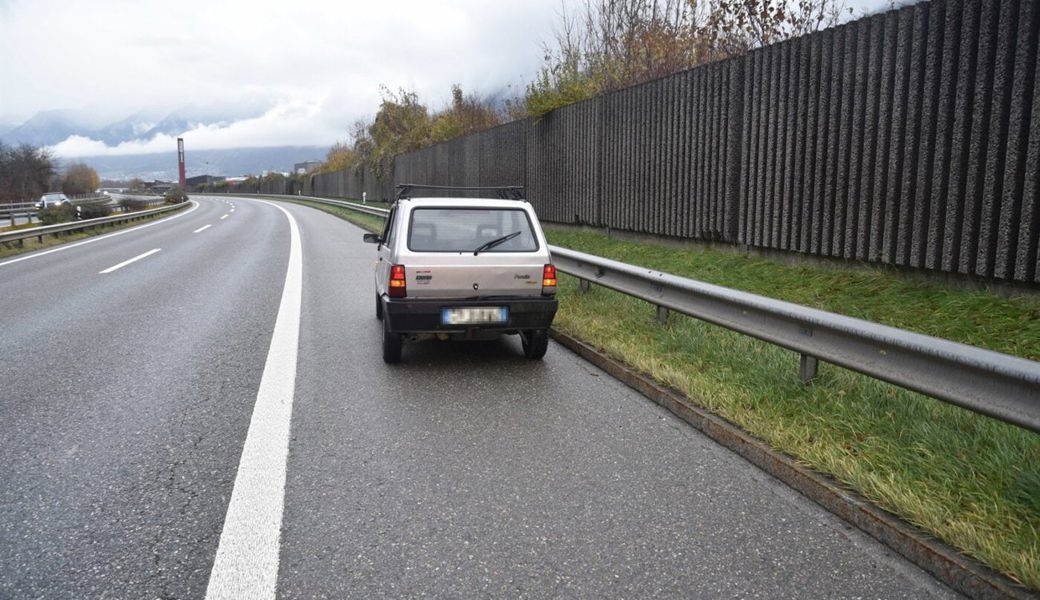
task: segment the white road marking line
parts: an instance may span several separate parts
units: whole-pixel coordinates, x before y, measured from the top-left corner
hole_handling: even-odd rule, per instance
[[[0,263],[0,267],[31,259],[76,247],[132,232],[149,227],[170,221],[190,213],[197,209],[200,205],[196,202],[193,202],[193,206],[184,212],[179,212],[171,216],[163,218],[157,221],[134,227],[125,229],[108,234],[95,237],[79,242],[61,245],[52,249],[38,252],[6,261]]]
[[[133,263],[159,252],[162,249],[156,248],[130,259],[104,270],[100,271],[99,274],[108,274]]]
[[[212,226],[211,224],[207,224],[207,225],[193,231],[193,233],[199,233],[203,231],[204,231]]]
[[[294,398],[302,291],[302,253],[298,224],[286,209],[273,204],[289,218],[291,236],[289,262],[280,305],[266,362],[207,589],[206,599],[275,599],[280,555],[280,536],[283,514],[286,471],[292,408]]]
[[[221,215],[220,220],[222,220],[226,219],[231,215],[227,214],[226,214],[222,216]]]

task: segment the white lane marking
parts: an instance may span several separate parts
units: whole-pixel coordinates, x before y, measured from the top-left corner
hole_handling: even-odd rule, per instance
[[[193,233],[199,233],[203,231],[204,231],[212,226],[211,224],[207,224],[207,225],[193,231]]]
[[[273,204],[289,218],[291,237],[289,263],[273,335],[219,543],[206,594],[206,599],[275,599],[279,565],[280,536],[283,513],[286,470],[292,408],[294,397],[302,290],[302,253],[298,224],[286,209]]]
[[[159,252],[162,249],[156,248],[130,259],[99,272],[99,274],[108,274],[133,263]]]
[[[226,214],[222,216],[221,215],[220,220],[222,220],[227,219],[229,216],[229,214]]]
[[[95,237],[79,242],[61,245],[49,250],[38,252],[6,261],[0,263],[0,267],[35,258],[102,240],[132,232],[170,221],[190,213],[198,208],[199,204],[193,201],[193,206],[186,211],[177,213],[169,217],[163,218],[157,221]]]

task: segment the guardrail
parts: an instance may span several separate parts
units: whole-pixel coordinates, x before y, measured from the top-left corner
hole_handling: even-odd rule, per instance
[[[810,382],[816,375],[819,361],[831,363],[935,398],[1040,433],[1040,362],[1033,361],[761,296],[712,285],[555,246],[549,248],[559,271],[578,277],[583,290],[592,282],[657,305],[660,320],[670,309],[800,353],[802,382]],[[344,207],[384,217],[389,211],[347,202],[308,197],[292,197]]]
[[[248,197],[266,197],[290,199],[301,200],[343,207],[367,214],[383,217],[388,214],[388,210],[356,203],[309,196],[295,195],[261,194],[247,193],[232,193],[229,195]]]
[[[38,211],[37,202],[24,202],[22,203],[16,203],[0,204],[0,219],[10,220],[13,226],[16,217],[23,216],[30,220]],[[91,195],[72,198],[69,202],[74,206],[98,204],[113,201],[111,197],[106,195],[96,196]]]
[[[815,377],[817,360],[832,363],[1040,433],[1040,363],[946,340],[734,290],[553,246],[550,250],[558,270],[638,298],[662,308],[692,316],[800,353],[803,382]]]
[[[33,202],[26,202],[22,203],[9,203],[0,205],[0,212],[16,211],[21,211],[27,209],[35,209],[37,203]]]
[[[69,202],[74,205],[83,204],[90,204],[110,201],[113,197],[105,195],[80,195],[82,196],[70,197]],[[0,204],[0,214],[6,211],[17,210],[19,211],[27,209],[35,210],[37,206],[37,201],[29,201],[31,202],[11,203]]]
[[[43,236],[82,230],[100,226],[133,221],[146,217],[173,211],[185,206],[188,202],[141,211],[110,216],[45,226],[23,229],[4,233],[0,233],[0,243],[7,243],[37,237],[42,241]]]
[[[36,205],[33,201],[28,203],[16,203],[0,205],[0,219],[9,220],[13,226],[17,217],[24,217],[31,222],[32,216],[36,214],[37,210]]]
[[[314,201],[343,207],[360,212],[376,216],[386,216],[389,211],[385,209],[381,209],[376,207],[371,207],[360,204],[350,202],[325,199],[307,196],[290,196],[302,200]]]
[[[79,199],[72,199],[71,202],[74,206],[80,205],[97,204],[112,202],[113,203],[117,202],[110,196],[101,195],[101,196],[88,197]]]

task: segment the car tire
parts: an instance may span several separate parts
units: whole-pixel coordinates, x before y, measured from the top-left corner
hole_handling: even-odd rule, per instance
[[[521,337],[524,354],[528,359],[541,359],[546,354],[548,343],[548,330],[543,329],[537,330],[526,330],[521,332]]]
[[[389,320],[384,318],[383,322],[382,349],[384,362],[388,364],[394,364],[400,362],[401,357],[403,337],[399,334],[389,331]]]
[[[379,294],[376,294],[376,308],[375,310],[377,320],[383,320],[383,308],[381,298]]]

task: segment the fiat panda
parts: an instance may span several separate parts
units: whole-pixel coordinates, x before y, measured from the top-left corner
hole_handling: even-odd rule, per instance
[[[429,186],[401,185],[380,234],[364,234],[364,241],[378,246],[375,270],[375,314],[382,322],[382,353],[385,363],[400,362],[403,343],[433,339],[484,340],[507,334],[520,335],[524,355],[537,360],[546,354],[550,326],[557,310],[556,271],[541,226],[532,206],[522,198],[522,187],[452,188]],[[411,197],[416,190],[439,193],[439,197]],[[460,197],[450,192],[490,196],[493,192],[497,197]]]

